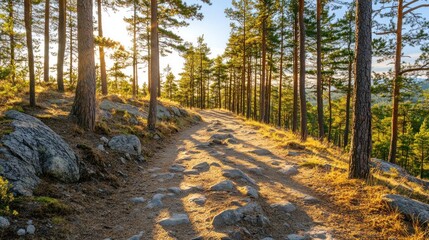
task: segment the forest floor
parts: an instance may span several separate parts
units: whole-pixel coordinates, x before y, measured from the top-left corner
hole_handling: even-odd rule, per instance
[[[129,173],[127,184],[116,191],[100,196],[87,196],[85,201],[78,203],[83,208],[70,224],[72,239],[126,239],[141,232],[142,239],[220,239],[228,236],[232,239],[261,239],[265,237],[284,239],[290,234],[297,234],[288,237],[303,237],[317,239],[382,239],[418,238],[418,233],[408,232],[413,227],[404,223],[398,214],[388,211],[381,202],[380,197],[383,192],[391,192],[387,188],[378,186],[366,186],[364,182],[347,180],[345,171],[329,160],[329,156],[335,158],[325,149],[323,154],[318,154],[299,144],[291,142],[283,146],[267,135],[278,130],[272,129],[267,131],[257,124],[248,124],[243,120],[225,111],[215,110],[199,111],[204,121],[179,133],[142,168],[135,168]],[[243,206],[253,201],[262,207],[262,213],[269,219],[270,225],[263,226],[241,222],[218,228],[214,227],[212,222],[215,216],[227,209],[235,209]],[[238,191],[210,191],[211,186],[228,179],[223,171],[228,169],[238,169],[254,180],[232,179]],[[175,214],[185,214],[189,219],[172,226],[161,226],[160,221]],[[212,143],[213,134],[229,134],[230,140]],[[259,197],[255,198],[246,196],[245,186],[251,186],[259,192]],[[297,208],[291,211],[281,211],[272,204],[291,204]],[[332,166],[315,159],[315,155],[325,158]],[[130,200],[137,197],[142,197],[140,204]],[[297,173],[288,172],[291,166],[298,169]]]

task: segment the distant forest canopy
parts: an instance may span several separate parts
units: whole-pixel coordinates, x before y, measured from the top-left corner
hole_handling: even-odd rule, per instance
[[[181,73],[175,77],[170,67],[158,72],[162,77],[157,89],[157,96],[179,102],[187,107],[206,108],[224,108],[246,117],[301,133],[302,140],[309,135],[348,150],[351,142],[355,51],[356,2],[324,0],[313,1],[293,0],[232,0],[232,7],[225,10],[225,16],[231,20],[231,33],[224,54],[213,58],[203,36],[198,38],[197,44],[184,42],[175,29],[188,26],[188,19],[203,19],[199,4],[175,4],[172,8],[171,4],[161,1],[158,6],[159,40],[159,54],[167,54],[173,51],[179,51],[185,62]],[[372,112],[372,157],[383,159],[400,165],[415,175],[429,179],[429,118],[429,93],[427,80],[429,76],[429,22],[426,16],[429,11],[429,1],[401,0],[377,0],[373,2],[372,43],[373,47]],[[65,89],[75,89],[77,81],[77,57],[78,53],[76,0],[44,1],[25,1],[31,3],[31,23],[24,23],[25,16],[24,1],[2,0],[0,7],[0,88],[2,98],[15,93],[10,90],[28,84],[29,69],[28,26],[32,25],[34,77],[38,83],[57,83],[59,92]],[[139,74],[147,74],[151,80],[151,6],[149,0],[96,0],[94,4],[94,38],[96,54],[96,72],[97,92],[101,94],[116,93],[135,97],[148,96],[151,83],[140,85],[137,81]],[[103,36],[103,13],[125,8],[131,14],[123,20],[130,34],[131,49],[127,49],[124,44]],[[111,68],[106,68],[106,60],[114,63]],[[131,66],[133,70],[130,76],[125,69]],[[139,70],[145,67],[145,73]],[[388,69],[381,72],[376,69]]]

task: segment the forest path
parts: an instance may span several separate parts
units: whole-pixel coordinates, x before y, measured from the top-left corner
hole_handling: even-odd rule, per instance
[[[300,151],[290,152],[278,146],[274,141],[262,136],[254,127],[246,125],[242,120],[225,111],[215,110],[208,110],[199,112],[204,121],[183,131],[175,136],[172,142],[154,156],[143,170],[136,171],[136,174],[130,175],[127,186],[118,190],[105,198],[88,203],[87,210],[76,217],[77,228],[71,229],[76,239],[127,239],[140,233],[141,239],[262,239],[269,237],[276,239],[306,239],[326,239],[341,238],[331,229],[339,229],[338,222],[328,221],[330,215],[335,213],[336,209],[305,185],[296,180],[294,176],[302,173],[297,164],[301,155]],[[225,180],[230,180],[216,187],[211,187]],[[239,209],[235,211],[224,211],[229,209]],[[140,239],[138,235],[131,239]]]

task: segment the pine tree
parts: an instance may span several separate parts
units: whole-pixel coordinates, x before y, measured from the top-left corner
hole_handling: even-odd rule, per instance
[[[96,87],[95,66],[94,51],[93,18],[93,0],[80,0],[77,2],[78,22],[78,80],[74,102],[72,107],[71,114],[77,117],[78,124],[83,128],[91,131],[95,129],[96,105]]]
[[[372,145],[371,120],[371,69],[372,51],[371,47],[372,39],[372,1],[362,0],[357,0],[356,7],[356,46],[355,69],[354,100],[354,105],[352,136],[350,156],[349,178],[358,178],[365,179],[369,177],[369,164]]]

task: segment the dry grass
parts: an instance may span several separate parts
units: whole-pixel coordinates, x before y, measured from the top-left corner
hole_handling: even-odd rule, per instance
[[[404,194],[423,201],[428,202],[429,198],[429,193],[419,185],[400,177],[398,172],[394,170],[386,174],[373,170],[371,179],[367,181],[348,179],[348,154],[330,144],[321,142],[310,137],[306,142],[300,142],[298,136],[289,131],[280,130],[268,125],[253,121],[245,121],[262,135],[278,142],[278,147],[303,153],[296,160],[301,167],[301,174],[295,178],[302,182],[317,192],[320,196],[324,196],[328,202],[338,209],[338,213],[341,219],[341,223],[347,222],[350,226],[348,234],[359,239],[360,232],[365,231],[365,235],[371,236],[375,239],[387,239],[393,237],[397,239],[429,239],[429,229],[413,221],[411,222],[405,221],[400,213],[390,210],[382,200],[383,194]],[[331,216],[330,221],[339,221]],[[331,167],[326,168],[327,164]]]

